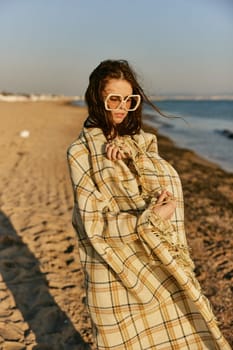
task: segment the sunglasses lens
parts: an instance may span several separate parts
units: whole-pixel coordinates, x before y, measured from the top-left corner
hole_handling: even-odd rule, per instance
[[[108,96],[106,100],[106,104],[109,110],[114,110],[119,108],[122,102],[122,100],[121,96],[117,95],[113,95],[113,94],[109,96]]]
[[[138,95],[130,95],[126,100],[126,107],[129,111],[133,110],[132,111],[136,109],[138,106],[140,102],[140,96]]]

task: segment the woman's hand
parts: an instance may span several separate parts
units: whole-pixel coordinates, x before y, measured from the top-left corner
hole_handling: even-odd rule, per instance
[[[130,153],[130,151],[127,147],[123,145],[119,146],[115,144],[112,142],[108,142],[106,146],[106,150],[107,158],[114,161],[119,160],[121,160],[129,157]]]
[[[167,220],[171,219],[171,218],[175,211],[176,207],[176,200],[171,193],[166,190],[163,190],[159,196],[155,205],[153,208],[153,211],[161,217],[162,219]]]

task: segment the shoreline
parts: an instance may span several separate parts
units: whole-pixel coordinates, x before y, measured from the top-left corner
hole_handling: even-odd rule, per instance
[[[199,154],[195,151],[185,147],[181,147],[177,145],[175,141],[170,137],[159,132],[156,127],[151,126],[149,125],[145,122],[144,124],[143,122],[143,129],[148,132],[153,133],[157,135],[159,152],[160,154],[160,149],[162,150],[162,154],[161,156],[166,158],[166,153],[163,154],[163,152],[164,146],[171,147],[178,150],[182,153],[186,153],[187,156],[189,153],[191,158],[195,159],[195,162],[214,169],[219,169],[225,173],[230,174],[231,174],[231,172],[222,168],[221,166],[213,161],[211,161]],[[172,161],[171,158],[170,161]],[[161,148],[160,146],[161,143]]]
[[[12,103],[0,102],[0,154],[1,160],[0,183],[2,191],[0,198],[0,251],[1,255],[0,268],[0,296],[1,300],[0,323],[0,346],[32,350],[36,345],[54,349],[68,343],[72,350],[79,344],[91,343],[93,350],[90,319],[84,305],[85,296],[82,271],[79,263],[77,242],[71,222],[73,203],[73,197],[66,159],[66,149],[78,135],[86,116],[86,108],[71,105],[70,101],[18,102]],[[174,166],[181,178],[185,203],[186,233],[192,256],[196,267],[195,271],[205,294],[211,301],[215,315],[220,323],[220,328],[230,344],[233,345],[232,327],[233,323],[232,311],[233,307],[232,295],[233,273],[232,267],[233,255],[232,230],[233,182],[232,174],[207,161],[188,149],[178,148],[168,137],[157,134],[156,129],[146,126],[145,131],[156,132],[160,155]],[[29,135],[24,138],[19,136],[22,130],[29,130]]]

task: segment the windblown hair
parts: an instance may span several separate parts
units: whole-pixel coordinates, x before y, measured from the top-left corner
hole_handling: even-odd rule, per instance
[[[138,134],[141,128],[142,122],[142,102],[135,111],[129,111],[127,117],[120,124],[114,125],[109,115],[109,113],[105,108],[102,93],[110,79],[123,79],[130,83],[133,90],[133,94],[137,94],[141,96],[141,101],[148,104],[159,113],[162,114],[158,108],[148,98],[139,84],[135,73],[126,60],[105,60],[98,65],[91,74],[89,78],[89,85],[85,94],[85,99],[88,109],[88,117],[84,125],[86,127],[96,127],[101,128],[104,134],[108,138],[113,138],[117,135],[129,135]]]

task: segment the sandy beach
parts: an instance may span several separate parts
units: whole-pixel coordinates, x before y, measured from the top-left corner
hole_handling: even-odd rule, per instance
[[[92,340],[90,319],[84,305],[85,294],[82,271],[80,267],[76,237],[71,224],[73,197],[66,159],[66,149],[79,133],[86,115],[86,108],[71,106],[67,101],[41,102],[0,102],[0,189],[0,322],[0,350],[75,350],[95,348]],[[187,237],[196,266],[196,273],[205,293],[210,300],[222,331],[229,342],[233,346],[233,297],[233,244],[232,235],[233,219],[232,215],[233,201],[233,175],[222,170],[216,165],[206,161],[190,151],[176,147],[168,138],[158,135],[160,154],[177,169],[181,177],[184,191]]]

